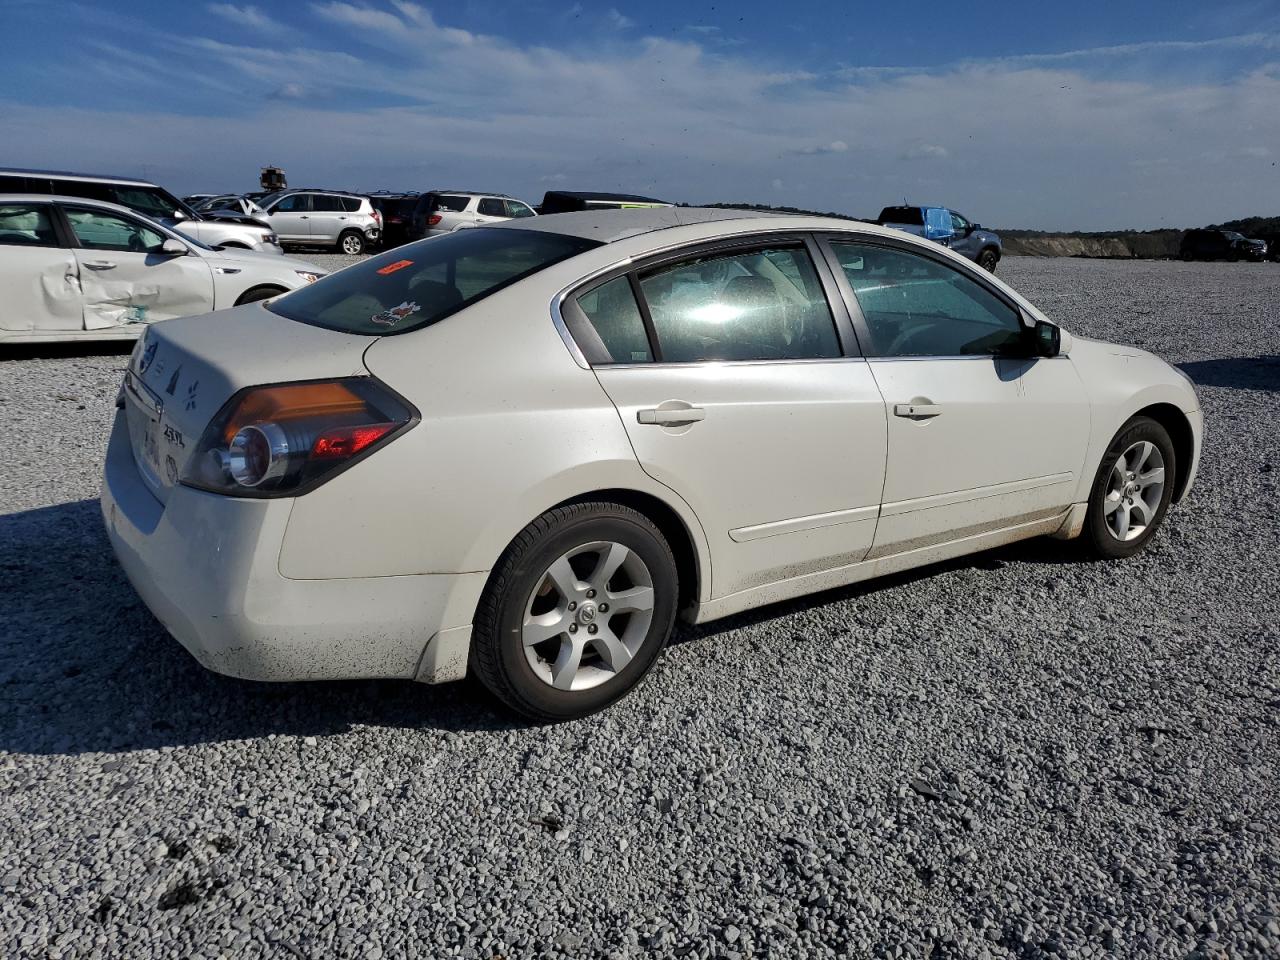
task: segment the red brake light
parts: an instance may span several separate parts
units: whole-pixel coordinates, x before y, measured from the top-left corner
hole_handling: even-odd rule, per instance
[[[437,226],[441,221],[443,217],[439,214],[434,214],[429,217],[427,222],[429,226]]]
[[[344,458],[352,456],[379,440],[399,425],[395,423],[388,422],[363,426],[342,427],[327,431],[316,438],[311,451],[312,458]]]

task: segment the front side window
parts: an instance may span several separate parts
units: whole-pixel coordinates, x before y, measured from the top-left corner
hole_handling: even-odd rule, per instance
[[[875,354],[884,357],[944,357],[978,355],[992,356],[1025,353],[1026,335],[1018,311],[975,280],[946,265],[914,253],[878,245],[852,242],[831,242],[831,246],[854,293],[870,333]]]
[[[377,336],[402,333],[428,326],[538,271],[599,245],[597,241],[536,231],[478,228],[459,231],[391,250],[273,301],[267,309],[289,319],[343,332]]]
[[[0,245],[37,246],[58,246],[57,236],[51,221],[48,205],[16,203],[18,204],[0,204]]]
[[[613,279],[577,297],[577,304],[587,318],[604,349],[604,355],[596,362],[611,363],[643,363],[653,360],[643,319],[634,297],[629,278],[625,275]]]
[[[478,210],[479,214],[487,216],[503,217],[507,216],[505,205],[502,200],[494,198],[484,198],[479,201]]]
[[[651,314],[662,360],[667,363],[706,360],[758,360],[838,357],[841,353],[830,308],[807,251],[800,245],[761,248],[739,253],[716,253],[660,268],[641,277],[640,286]]]
[[[311,210],[310,201],[310,196],[303,194],[286,195],[271,211],[280,213],[287,212],[305,212]]]
[[[950,210],[950,216],[952,229],[955,234],[964,234],[969,225],[968,221],[962,215]]]
[[[522,202],[511,200],[506,200],[505,204],[507,217],[516,218],[529,217],[535,215],[532,209]]]
[[[114,214],[82,208],[66,208],[65,212],[80,246],[89,249],[111,250],[142,253],[160,251],[166,238],[160,233],[135,220]]]

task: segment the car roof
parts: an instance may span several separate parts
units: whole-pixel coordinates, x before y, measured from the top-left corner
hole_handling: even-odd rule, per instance
[[[146,180],[135,178],[110,175],[97,175],[64,171],[0,167],[0,175],[31,176],[43,176],[92,182],[106,182],[136,186],[157,187],[158,185]]]
[[[790,213],[726,208],[678,207],[595,210],[550,214],[532,218],[521,218],[484,225],[490,229],[536,230],[609,243],[658,231],[703,223],[726,221],[757,221],[761,228],[774,227],[778,219],[802,222],[796,229],[827,230],[848,230],[853,223],[859,231],[901,238],[901,232],[861,221]]]
[[[669,202],[645,196],[620,193],[597,192],[591,191],[571,191],[554,190],[546,192],[548,196],[566,197],[586,201],[621,202],[665,203]]]
[[[9,193],[0,193],[0,203],[47,203],[54,202],[84,206],[92,206],[142,219],[163,227],[167,230],[173,229],[157,222],[155,218],[132,208],[111,202],[76,196],[69,196],[49,194]]]
[[[479,197],[486,197],[517,200],[518,198],[499,192],[456,189],[442,189],[432,189],[426,192],[427,194],[448,195],[461,195]]]

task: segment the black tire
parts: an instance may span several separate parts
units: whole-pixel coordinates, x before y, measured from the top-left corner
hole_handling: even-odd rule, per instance
[[[677,610],[679,587],[676,563],[669,545],[657,527],[646,516],[631,508],[609,502],[589,502],[552,509],[536,519],[519,534],[497,562],[481,599],[474,622],[470,662],[471,670],[500,701],[514,711],[537,722],[555,722],[581,718],[605,708],[634,688],[650,669],[669,638]],[[525,610],[552,564],[576,547],[599,541],[617,542],[635,553],[648,569],[653,586],[653,613],[649,628],[631,660],[616,675],[587,690],[558,690],[536,674],[525,655],[522,632]]]
[[[1151,418],[1139,416],[1126,423],[1116,435],[1103,458],[1091,489],[1080,545],[1092,556],[1104,559],[1123,559],[1134,555],[1144,549],[1161,525],[1169,507],[1176,483],[1178,468],[1174,447],[1168,433],[1163,426]],[[1159,450],[1165,469],[1162,494],[1152,520],[1138,536],[1131,540],[1121,540],[1111,530],[1107,523],[1106,500],[1112,472],[1120,456],[1140,441],[1149,441]]]
[[[994,249],[989,248],[981,251],[977,262],[979,266],[990,273],[995,273],[999,259],[998,255]]]
[[[365,237],[360,231],[349,230],[342,233],[338,240],[336,248],[338,253],[353,256],[363,254],[367,246]]]
[[[274,286],[258,286],[251,288],[241,295],[236,302],[236,306],[240,305],[265,300],[277,296],[288,291],[283,288]]]

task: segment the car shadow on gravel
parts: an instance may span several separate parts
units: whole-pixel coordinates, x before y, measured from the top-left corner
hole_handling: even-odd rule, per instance
[[[13,344],[0,345],[0,362],[10,360],[17,361],[37,359],[60,359],[99,356],[129,355],[136,341],[126,340],[124,341],[97,341]]]
[[[434,686],[399,680],[292,683],[259,683],[220,676],[203,669],[155,620],[136,595],[113,556],[103,528],[98,500],[87,500],[0,516],[0,667],[0,754],[66,754],[130,751],[281,735],[305,737],[338,734],[363,726],[450,731],[502,731],[528,725],[501,710],[473,681]]]
[[[1229,358],[1182,363],[1178,365],[1197,385],[1280,392],[1280,357],[1272,354],[1247,358]]]
[[[447,731],[504,731],[528,726],[527,722],[506,712],[474,681],[431,686],[400,680],[264,683],[227,678],[204,669],[155,620],[136,595],[112,555],[95,499],[0,516],[0,681],[0,753],[43,754],[107,753],[257,738],[272,735],[304,737],[345,733],[360,726]],[[1008,565],[1074,562],[1068,545],[1043,538],[777,604],[699,626],[679,625],[671,643],[682,644],[838,601],[858,597],[961,569],[996,570]]]

